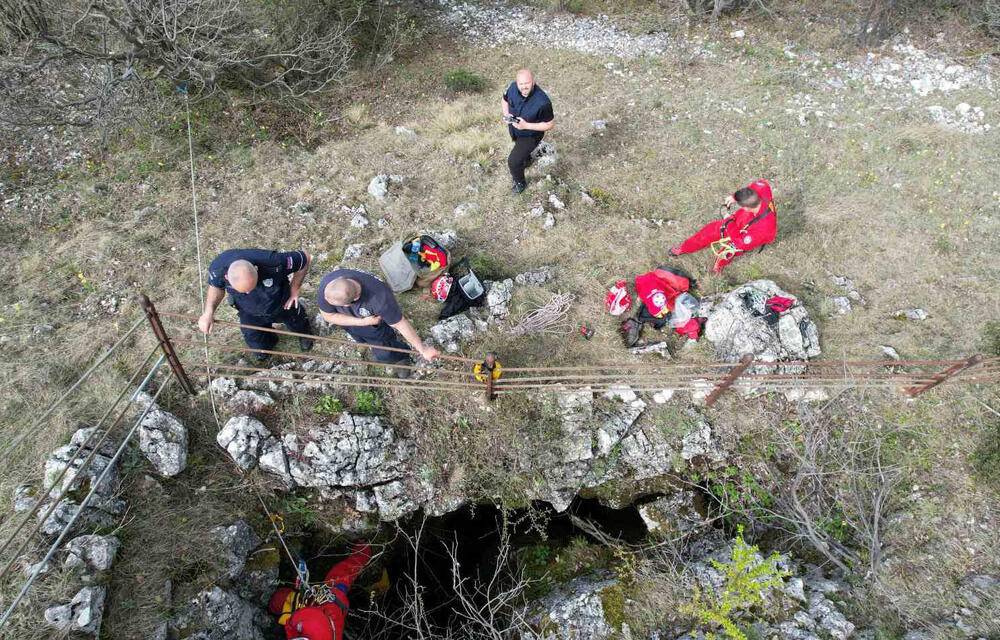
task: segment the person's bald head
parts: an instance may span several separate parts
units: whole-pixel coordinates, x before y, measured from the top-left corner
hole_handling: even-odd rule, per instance
[[[525,97],[529,95],[535,84],[534,74],[530,69],[524,68],[518,71],[516,75],[516,84],[521,95]]]
[[[247,293],[251,291],[256,287],[258,278],[257,269],[252,263],[246,260],[236,260],[229,266],[226,277],[229,284],[233,289],[241,293]]]
[[[335,279],[328,283],[324,291],[324,298],[329,304],[337,306],[347,306],[357,301],[361,294],[361,287],[360,283],[352,279],[343,277]]]

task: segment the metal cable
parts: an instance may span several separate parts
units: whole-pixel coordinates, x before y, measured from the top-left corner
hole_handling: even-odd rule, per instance
[[[279,370],[240,365],[218,364],[206,363],[206,367],[215,370],[222,369],[240,371],[249,371],[271,373],[280,378],[284,374],[308,376],[312,377],[306,379],[329,380],[331,384],[337,379],[341,378],[349,380],[369,380],[387,382],[397,382],[403,385],[430,383],[455,388],[473,388],[480,389],[484,387],[481,383],[446,380],[430,380],[410,378],[397,378],[393,376],[381,376],[353,374],[348,374],[333,372],[307,371],[286,369]],[[296,382],[300,378],[287,378],[288,381]]]
[[[94,454],[101,446],[110,432],[120,421],[125,413],[124,409],[105,431],[103,435],[95,445],[91,446],[91,442],[99,433],[102,425],[116,408],[138,378],[146,370],[146,366],[159,348],[158,344],[142,362],[120,392],[111,405],[94,426],[92,431],[84,443],[78,446],[62,470],[51,483],[48,487],[43,490],[34,504],[28,511],[16,528],[0,548],[0,555],[5,552],[27,523],[50,495],[53,489],[60,484],[63,478],[85,449],[91,449],[91,455],[81,464],[80,469],[75,472],[77,476],[88,466]],[[65,490],[53,503],[48,512],[41,519],[42,523],[47,520],[55,506],[65,496]],[[0,580],[6,574],[10,566],[9,564],[0,571]],[[151,369],[155,371],[165,357],[161,355],[160,359]],[[23,544],[13,555],[17,556],[24,546]],[[139,390],[144,389],[145,382],[139,386]],[[134,392],[133,397],[138,393]]]
[[[36,565],[19,592],[0,618],[0,629],[4,626],[15,608],[23,599],[43,569],[50,561],[70,531],[85,509],[110,470],[114,468],[134,434],[160,395],[174,377],[171,371],[152,398],[152,402],[144,409],[122,441],[118,448],[95,482],[92,483],[90,490],[80,503],[79,507],[52,544],[42,561]]]
[[[347,345],[364,349],[403,353],[411,355],[420,355],[417,350],[373,345],[333,337],[302,333],[234,322],[218,320],[213,324],[241,328],[245,328],[277,334]],[[441,354],[438,359],[477,365],[480,361],[470,358]],[[161,316],[193,321],[197,321],[197,316],[181,313],[160,311]]]
[[[272,377],[244,374],[227,374],[226,378],[284,382],[292,382],[299,384],[322,386],[333,386],[334,381],[311,379],[293,379],[278,377]],[[373,382],[337,382],[337,386],[398,389],[407,386],[399,379],[383,383]],[[426,386],[411,386],[410,389],[428,391],[457,391],[456,387],[434,386],[428,385]],[[196,377],[208,375],[199,372]]]
[[[308,353],[295,353],[277,350],[261,349],[223,345],[216,343],[209,343],[210,348],[228,352],[261,353],[304,360],[323,361],[361,366],[366,365],[381,367],[388,366],[410,370],[423,370],[430,371],[436,374],[445,374],[455,376],[475,377],[471,370],[463,371],[436,368],[432,369],[411,365],[389,364],[373,360],[364,360],[352,359]],[[198,345],[196,341],[184,339],[174,339],[173,344],[190,345]]]
[[[77,381],[38,418],[27,428],[18,434],[4,450],[0,457],[6,461],[8,455],[15,450],[29,433],[34,433],[44,420],[50,415],[89,378],[91,374],[113,354],[145,321],[144,316],[135,322],[107,351],[83,373]]]

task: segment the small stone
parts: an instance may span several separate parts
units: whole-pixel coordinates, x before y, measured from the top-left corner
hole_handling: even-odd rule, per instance
[[[880,348],[884,357],[893,360],[901,360],[900,355],[894,347],[887,345],[880,345]]]
[[[913,308],[909,309],[898,310],[893,314],[896,319],[904,319],[916,321],[921,321],[926,320],[929,316],[928,312],[921,308]]]
[[[341,260],[345,262],[357,259],[363,255],[365,247],[365,245],[360,243],[349,244],[345,249]]]
[[[100,630],[106,593],[106,587],[88,586],[80,590],[68,604],[52,607],[45,610],[44,617],[47,623],[51,626],[62,631],[77,632],[96,637],[100,636]]]
[[[561,210],[565,209],[565,203],[558,198],[555,194],[550,194],[548,200],[549,203],[557,210]]]
[[[188,430],[174,415],[159,408],[156,404],[152,404],[142,421],[139,430],[139,445],[140,449],[159,474],[169,478],[175,476],[183,471],[186,466],[188,449]],[[137,402],[144,405],[152,403],[152,398],[142,392],[137,398]]]
[[[256,466],[260,452],[261,444],[271,436],[270,431],[258,420],[249,416],[232,417],[217,435],[216,439],[218,444],[225,449],[241,469],[248,470]]]
[[[510,278],[499,282],[492,282],[488,292],[486,304],[490,313],[490,317],[492,321],[499,321],[506,320],[509,315],[509,303],[513,294],[514,281]]]
[[[673,389],[664,389],[653,394],[652,399],[654,403],[659,404],[664,404],[670,401],[673,397],[676,391]]]
[[[243,412],[253,414],[259,413],[264,409],[274,404],[274,399],[267,393],[250,390],[241,390],[234,395],[227,403],[227,407],[236,412]]]
[[[14,512],[19,513],[30,510],[34,505],[38,498],[34,495],[34,489],[29,485],[19,485],[14,489],[12,502]]]
[[[372,178],[367,188],[367,192],[378,201],[382,201],[385,200],[389,192],[389,176],[385,174],[379,174]]]
[[[89,574],[98,573],[110,570],[113,564],[120,545],[120,540],[116,536],[84,535],[75,538],[66,545],[67,556],[63,566],[67,569],[82,569]]]
[[[547,212],[543,224],[543,229],[547,230],[553,228],[556,224],[556,218],[551,212]]]
[[[601,131],[607,129],[607,121],[599,119],[591,121],[591,124],[594,129]]]
[[[851,311],[852,307],[850,299],[845,296],[832,297],[832,302],[834,306],[835,310],[838,315],[845,315]]]
[[[528,215],[533,218],[539,218],[545,215],[545,211],[544,206],[538,205],[531,208]]]
[[[558,156],[554,145],[546,141],[542,141],[531,154],[531,157],[535,159],[535,166],[539,168],[549,168],[556,164]]]
[[[515,276],[514,281],[517,285],[540,285],[550,280],[554,275],[552,267],[547,266],[535,270],[522,273]]]
[[[368,218],[360,213],[355,213],[350,222],[350,226],[354,228],[362,228],[367,227],[370,223]]]
[[[261,544],[261,540],[250,526],[241,519],[228,526],[217,526],[210,531],[210,536],[222,550],[222,558],[225,574],[228,579],[234,579],[242,573],[251,552]]]
[[[480,208],[478,204],[473,202],[468,202],[457,205],[452,213],[457,217],[463,217],[469,214],[478,212]]]
[[[394,129],[394,133],[397,135],[407,137],[416,137],[417,133],[413,130],[404,126],[396,126]]]
[[[216,378],[211,381],[210,386],[211,392],[215,395],[223,399],[227,399],[236,394],[239,389],[234,379],[228,378]]]
[[[671,356],[669,352],[667,343],[664,341],[659,341],[642,346],[630,348],[629,352],[634,355],[658,354],[662,358],[669,359]]]
[[[441,346],[449,353],[459,352],[461,342],[474,336],[476,329],[471,319],[466,314],[459,314],[436,323],[429,329],[429,333],[436,343]]]
[[[745,37],[745,30],[735,30],[730,32],[729,37],[733,39],[741,39]]]
[[[314,211],[314,207],[311,203],[304,201],[299,201],[292,205],[291,210],[295,213],[301,215]]]

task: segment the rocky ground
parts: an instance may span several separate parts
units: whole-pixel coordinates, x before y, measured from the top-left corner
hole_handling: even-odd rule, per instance
[[[484,262],[487,305],[436,323],[437,308],[410,295],[403,301],[423,334],[447,353],[475,356],[494,348],[519,365],[606,359],[736,362],[747,352],[763,363],[829,357],[952,357],[975,349],[980,320],[996,312],[991,239],[998,197],[986,167],[996,155],[995,60],[958,54],[945,38],[904,32],[870,52],[839,55],[809,38],[774,35],[747,17],[709,28],[636,29],[620,16],[579,16],[500,4],[441,1],[436,5],[445,26],[456,33],[456,51],[427,50],[425,59],[390,78],[329,143],[308,151],[276,141],[228,152],[209,145],[197,149],[205,254],[232,244],[300,243],[313,251],[318,271],[344,265],[371,269],[388,243],[418,229]],[[145,410],[134,454],[112,465],[116,442],[100,445],[85,478],[69,462],[91,433],[74,421],[20,464],[35,481],[15,484],[14,511],[31,509],[43,482],[66,470],[67,499],[41,496],[46,540],[80,510],[81,488],[96,489],[69,544],[46,573],[39,613],[19,626],[26,638],[71,632],[102,637],[262,638],[273,629],[262,608],[273,585],[289,577],[266,519],[244,483],[252,483],[287,516],[296,537],[341,541],[426,515],[456,514],[463,505],[497,502],[522,508],[536,500],[564,512],[582,495],[618,509],[637,505],[647,529],[637,549],[588,538],[587,547],[616,548],[614,561],[591,563],[523,603],[535,635],[548,638],[702,638],[705,628],[691,615],[673,615],[699,597],[721,594],[736,531],[704,507],[709,484],[738,477],[801,423],[800,400],[820,411],[842,400],[823,391],[787,390],[782,398],[739,384],[718,409],[702,406],[710,384],[699,390],[611,388],[501,399],[492,407],[386,390],[381,411],[363,412],[350,388],[218,377],[211,382],[221,424],[213,421],[209,396],[136,401]],[[160,147],[97,168],[80,151],[83,132],[5,131],[13,143],[0,146],[0,165],[31,168],[3,174],[0,219],[19,230],[5,266],[20,289],[2,307],[0,346],[17,365],[18,402],[63,372],[44,367],[71,333],[88,350],[132,311],[130,296],[148,289],[165,308],[190,310],[197,295],[185,154]],[[968,451],[984,416],[974,398],[955,393],[911,403],[868,397],[892,432],[896,462],[907,469],[888,527],[883,581],[833,571],[806,545],[780,549],[782,576],[759,607],[739,612],[740,622],[761,638],[990,638],[997,634],[996,494],[969,472]],[[699,314],[708,319],[698,344],[647,332],[648,345],[627,355],[615,334],[615,320],[595,315],[609,282],[662,261],[666,239],[687,230],[708,200],[761,169],[778,175],[783,234],[777,247],[734,265],[725,279],[708,279],[706,261],[684,263],[706,277]],[[555,95],[560,126],[538,157],[527,196],[511,201],[504,178],[505,139],[493,126],[493,99],[435,95],[440,71],[460,64],[503,78],[518,64],[510,51],[529,51]],[[532,309],[564,292],[575,300],[566,325],[596,325],[595,339],[513,335],[512,328]],[[275,365],[267,375],[280,378],[293,368],[327,374],[354,370],[317,359]],[[772,326],[756,302],[774,294],[793,297],[795,306]],[[675,538],[684,541],[667,565],[656,551]],[[314,409],[327,395],[341,403],[333,412]],[[761,566],[768,552],[757,550],[750,565]],[[747,449],[757,435],[767,446]],[[33,571],[36,552],[21,564]],[[553,545],[557,560],[571,552]]]

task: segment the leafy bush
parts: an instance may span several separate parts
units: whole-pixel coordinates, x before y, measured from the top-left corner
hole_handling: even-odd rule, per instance
[[[368,390],[360,390],[355,393],[355,404],[354,408],[356,412],[362,415],[373,416],[382,414],[383,408],[382,401],[380,396],[377,392]]]
[[[609,207],[615,203],[615,199],[613,195],[605,189],[598,187],[590,188],[587,193],[595,202],[597,204],[603,207]]]
[[[684,607],[684,612],[695,617],[699,622],[707,627],[705,634],[706,640],[713,640],[718,637],[713,630],[721,628],[725,637],[731,640],[747,640],[747,635],[736,622],[737,617],[748,614],[764,603],[767,592],[782,585],[783,579],[790,574],[778,567],[779,556],[776,552],[765,558],[760,558],[758,546],[747,544],[742,535],[743,530],[741,526],[733,543],[730,562],[711,561],[714,568],[722,573],[724,581],[720,591],[702,592],[696,588],[693,602]]]
[[[457,69],[447,73],[444,77],[444,82],[447,88],[454,92],[478,93],[486,90],[489,86],[487,80],[481,76],[471,71],[464,69]]]
[[[333,396],[329,395],[323,395],[314,407],[313,410],[316,414],[327,416],[334,416],[340,414],[344,409],[343,404],[340,400]]]

